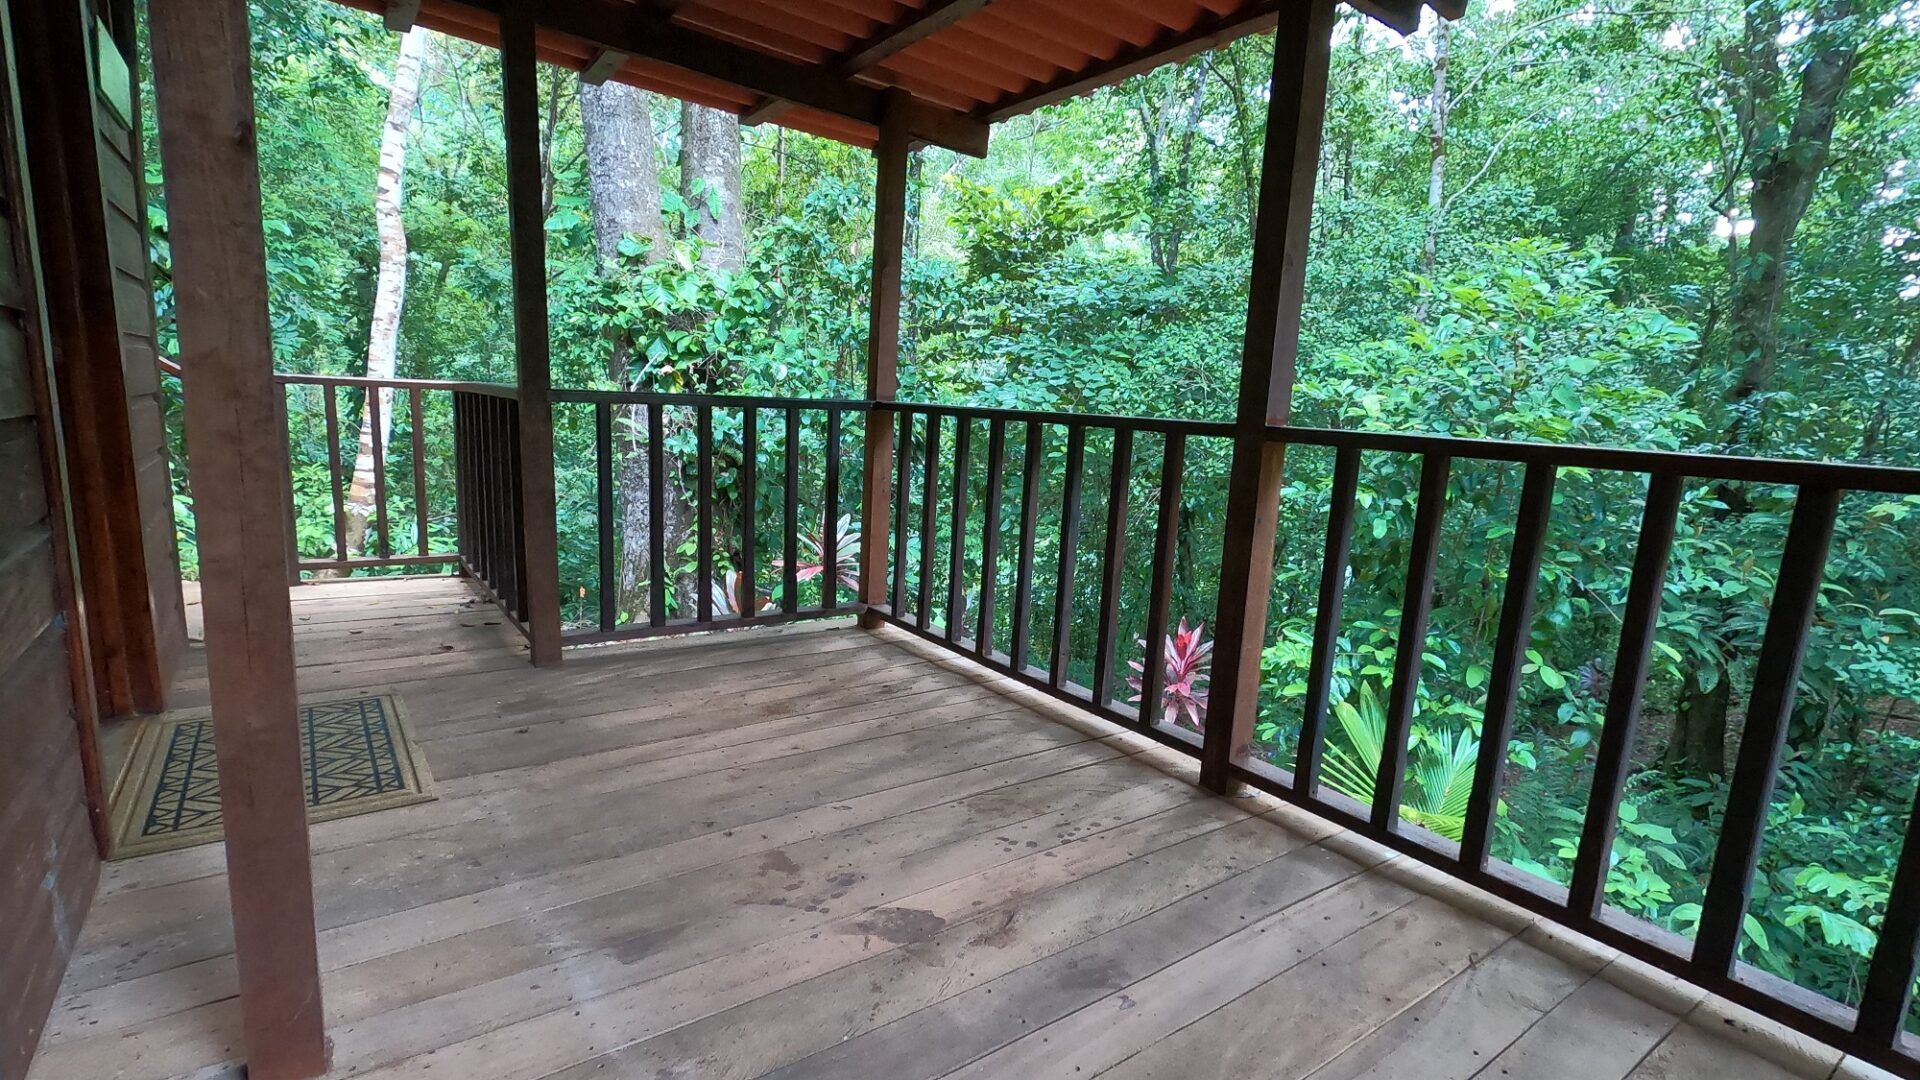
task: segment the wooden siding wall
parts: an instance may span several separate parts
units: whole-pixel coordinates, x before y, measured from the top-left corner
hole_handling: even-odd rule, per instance
[[[23,1077],[97,882],[99,863],[90,822],[73,691],[72,635],[65,613],[69,579],[58,571],[66,558],[64,508],[47,493],[58,488],[58,477],[42,446],[57,446],[47,401],[46,366],[39,348],[37,289],[21,199],[10,24],[0,12],[0,154],[5,182],[0,188],[0,379],[0,703],[0,910],[0,981],[0,1080]]]
[[[18,57],[28,154],[67,455],[94,681],[102,714],[113,716],[162,710],[174,666],[184,651],[185,632],[175,548],[146,249],[138,144],[125,124],[101,101],[92,50],[96,21],[108,12],[88,0],[8,0],[22,37],[36,47]]]
[[[187,644],[176,535],[173,521],[169,457],[161,392],[139,139],[98,94],[94,99],[109,251],[113,272],[113,289],[132,443],[148,596],[162,687],[182,656]],[[138,108],[137,87],[133,101]]]

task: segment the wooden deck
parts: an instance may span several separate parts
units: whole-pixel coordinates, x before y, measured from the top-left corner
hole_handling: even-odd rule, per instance
[[[1582,1080],[1868,1076],[1834,1052],[1786,1038],[1643,967],[1564,937],[1367,843],[1267,799],[1218,800],[1189,785],[1190,763],[898,635],[829,624],[576,652],[561,669],[532,670],[517,633],[454,578],[333,582],[295,590],[302,687],[307,696],[375,690],[399,693],[439,784],[439,801],[315,826],[312,835],[326,1007],[338,1076],[475,1078],[1252,1077]],[[35,1080],[237,1076],[239,1023],[221,849],[215,845],[109,865],[31,1076]]]

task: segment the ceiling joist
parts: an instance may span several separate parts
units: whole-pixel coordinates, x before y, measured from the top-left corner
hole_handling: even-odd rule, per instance
[[[630,57],[626,53],[611,49],[603,48],[598,50],[587,66],[580,71],[579,77],[582,84],[597,86],[602,85],[616,73]]]
[[[928,4],[903,22],[883,27],[878,33],[855,44],[829,65],[849,79],[860,76],[912,45],[986,7],[993,0],[931,0]],[[768,98],[760,101],[742,115],[742,124],[757,125],[774,119],[791,107],[791,102]]]
[[[850,82],[833,71],[815,69],[711,37],[679,25],[647,9],[614,0],[465,0],[471,7],[498,15],[503,9],[526,3],[539,27],[587,41],[601,48],[644,58],[756,92],[761,95],[878,127],[884,91]],[[990,125],[975,117],[915,100],[908,105],[908,127],[914,138],[973,156],[986,155]]]

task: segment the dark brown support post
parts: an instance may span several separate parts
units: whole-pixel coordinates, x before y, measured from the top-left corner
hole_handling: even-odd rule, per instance
[[[1802,486],[1798,492],[1772,600],[1729,794],[1703,903],[1693,960],[1704,976],[1721,977],[1732,972],[1767,817],[1785,746],[1801,668],[1822,582],[1841,492],[1834,487]]]
[[[1228,489],[1210,702],[1205,725],[1201,784],[1223,793],[1233,786],[1234,769],[1245,761],[1251,746],[1272,570],[1272,555],[1285,447],[1267,438],[1267,427],[1288,423],[1297,347],[1314,187],[1324,113],[1334,9],[1333,0],[1306,0],[1280,7],[1275,36],[1275,53],[1249,291],[1249,302]]]
[[[1534,607],[1557,474],[1556,466],[1542,462],[1527,466],[1511,549],[1501,619],[1495,648],[1476,770],[1463,833],[1460,859],[1465,868],[1476,873],[1486,868],[1518,695],[1519,678],[1530,643]]]
[[[531,658],[536,666],[558,665],[561,657],[549,331],[547,307],[540,120],[533,18],[529,6],[515,4],[503,9],[500,19],[509,221],[518,398],[520,516],[515,526],[523,540],[525,589],[519,603],[527,613]]]
[[[908,157],[911,151],[905,94],[893,92],[886,99],[875,153],[877,169],[865,396],[872,402],[891,402],[897,397],[900,300]],[[868,412],[865,425],[859,603],[875,607],[887,604],[888,522],[894,495],[889,484],[889,463],[893,456],[895,412],[875,407]],[[877,628],[882,620],[864,609],[859,619],[863,627]],[[896,573],[904,579],[904,554],[901,550]],[[896,589],[894,617],[900,616]]]
[[[1600,911],[1613,842],[1619,805],[1627,779],[1682,492],[1682,477],[1669,471],[1652,475],[1645,503],[1607,705],[1581,838],[1570,880],[1569,909],[1574,919],[1591,918]]]
[[[286,1080],[321,1075],[329,1066],[318,964],[284,534],[287,513],[274,397],[282,392],[273,377],[247,17],[245,0],[211,0],[197,4],[163,3],[151,7],[150,29],[171,230],[180,356],[186,376],[186,420],[196,486],[209,688],[224,813],[224,836],[247,1070],[253,1080]]]
[[[1316,613],[1314,636],[1293,781],[1295,792],[1306,797],[1314,796],[1319,788],[1326,722],[1330,709],[1332,680],[1344,605],[1344,592],[1349,568],[1360,451],[1348,446],[1337,451]]]

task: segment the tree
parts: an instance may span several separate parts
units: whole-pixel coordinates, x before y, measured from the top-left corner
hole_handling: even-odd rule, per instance
[[[422,72],[428,54],[430,34],[416,27],[402,35],[391,84],[388,110],[382,133],[374,200],[379,246],[379,260],[364,372],[369,379],[394,378],[402,312],[405,299],[408,247],[403,212],[403,183],[410,119],[419,102]],[[384,451],[392,425],[392,392],[383,388],[377,392],[379,422],[376,426],[371,400],[362,408],[351,482],[346,493],[346,558],[364,549],[369,520],[374,511],[376,446]]]
[[[661,198],[651,113],[651,94],[623,84],[610,82],[604,85],[580,85],[579,100],[587,158],[595,245],[600,272],[616,288],[632,287],[631,263],[639,260],[652,261],[664,256],[668,241],[661,213]],[[650,613],[647,539],[659,528],[669,551],[685,541],[684,500],[678,496],[663,500],[661,522],[652,521],[648,482],[651,454],[662,451],[646,442],[646,406],[619,406],[614,415],[614,436],[621,453],[618,463],[617,517],[622,544],[618,577],[618,609],[640,619]],[[615,386],[643,389],[640,373],[634,370],[633,328],[615,320],[608,328],[606,376]]]

